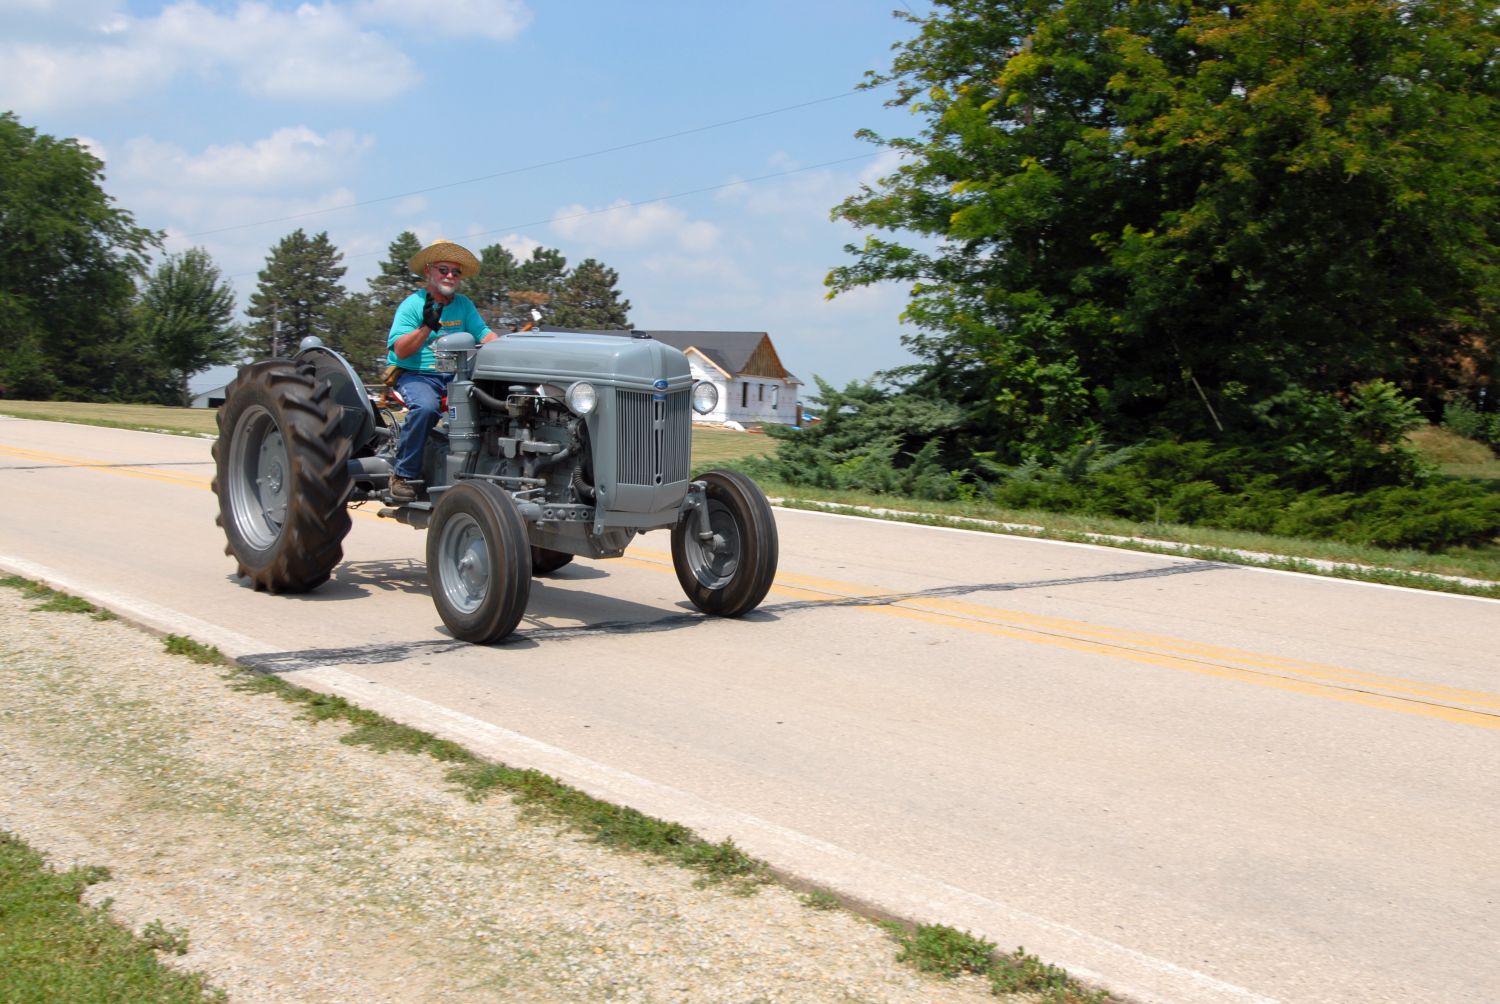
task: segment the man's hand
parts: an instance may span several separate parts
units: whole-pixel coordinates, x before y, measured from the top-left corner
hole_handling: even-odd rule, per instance
[[[423,324],[435,333],[441,331],[441,315],[444,306],[429,296],[425,303],[422,316]]]

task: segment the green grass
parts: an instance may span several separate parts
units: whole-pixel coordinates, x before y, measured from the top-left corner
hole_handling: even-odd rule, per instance
[[[216,414],[214,410],[147,405],[74,402],[43,402],[0,400],[0,414],[24,418],[136,430],[155,431],[194,436],[217,435]]]
[[[913,928],[888,922],[885,927],[900,947],[897,959],[921,970],[949,980],[963,974],[989,977],[992,992],[997,996],[1024,994],[1044,1004],[1106,1004],[1114,999],[1108,993],[1084,987],[1061,969],[1044,963],[1021,948],[1008,955],[997,955],[994,943],[944,925],[918,925]]]
[[[85,888],[110,877],[103,868],[76,868],[61,873],[47,868],[44,857],[10,833],[0,831],[0,1000],[12,1004],[82,1004],[147,1001],[164,1004],[225,1000],[221,992],[209,988],[201,975],[170,970],[158,958],[157,951],[183,954],[187,946],[185,933],[155,921],[137,937],[111,917],[106,906],[94,907],[81,902]]]
[[[86,614],[97,620],[111,620],[116,618],[112,612],[97,607],[80,598],[56,591],[39,583],[16,576],[0,577],[0,585],[21,591],[25,597],[41,601],[32,610]]]

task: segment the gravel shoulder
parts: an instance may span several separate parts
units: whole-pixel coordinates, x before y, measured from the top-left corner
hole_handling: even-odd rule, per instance
[[[473,804],[444,780],[444,766],[426,758],[342,744],[344,725],[310,723],[278,698],[234,690],[221,670],[164,653],[159,639],[121,622],[41,610],[14,589],[0,589],[0,826],[48,855],[51,866],[106,865],[113,878],[90,888],[90,900],[111,899],[114,915],[137,931],[153,921],[188,931],[190,952],[171,963],[200,972],[235,1002],[370,1002],[598,1001],[685,1002],[970,1002],[995,1000],[979,978],[939,981],[895,962],[896,945],[878,926],[843,911],[808,909],[794,892],[772,885],[748,897],[720,887],[696,888],[689,872],[604,848],[523,814],[503,796]]]

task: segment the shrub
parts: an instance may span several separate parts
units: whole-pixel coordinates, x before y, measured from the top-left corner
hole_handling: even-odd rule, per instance
[[[1482,412],[1466,398],[1456,398],[1445,405],[1441,423],[1451,431],[1462,437],[1484,443],[1492,447],[1500,447],[1500,414]]]

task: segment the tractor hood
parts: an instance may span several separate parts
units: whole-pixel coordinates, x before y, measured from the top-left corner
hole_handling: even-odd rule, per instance
[[[507,334],[478,348],[472,379],[520,383],[549,383],[563,385],[582,380],[605,385],[644,390],[677,390],[691,387],[692,379],[687,358],[680,350],[647,337],[569,332],[538,331]],[[658,380],[666,380],[666,387],[657,386]]]

